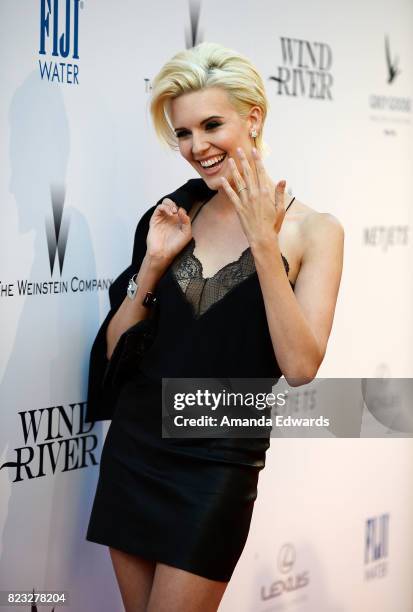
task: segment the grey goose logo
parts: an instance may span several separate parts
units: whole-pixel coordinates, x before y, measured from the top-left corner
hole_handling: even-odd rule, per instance
[[[66,247],[69,228],[69,221],[63,218],[63,212],[65,196],[65,190],[63,186],[57,185],[51,185],[52,218],[46,218],[46,232],[51,275],[53,275],[54,266],[57,252],[58,256],[60,275],[61,277],[63,268]]]
[[[189,49],[195,46],[203,41],[203,32],[199,31],[200,12],[201,8],[201,4],[200,0],[189,0],[190,24],[190,29],[185,31],[186,48]]]
[[[412,111],[412,98],[407,96],[391,95],[386,94],[389,90],[387,88],[386,93],[381,92],[369,94],[369,106],[372,111],[410,114]],[[398,77],[402,72],[399,68],[399,57],[392,54],[389,36],[385,34],[384,46],[387,75],[386,81],[387,85],[393,85]],[[385,119],[387,122],[387,126],[382,128],[385,135],[393,136],[402,130],[402,123],[410,123],[410,119],[401,119],[396,116],[394,120],[388,115]],[[371,120],[382,122],[383,118],[376,114],[371,116]],[[398,129],[387,127],[389,120],[393,120]],[[398,87],[399,81],[397,81],[396,92],[402,90]],[[399,86],[403,87],[402,82]]]
[[[387,81],[390,85],[394,80],[400,73],[400,71],[398,68],[398,64],[399,58],[397,57],[392,61],[390,49],[390,44],[388,35],[385,38],[385,51],[386,61],[388,73],[388,77]]]

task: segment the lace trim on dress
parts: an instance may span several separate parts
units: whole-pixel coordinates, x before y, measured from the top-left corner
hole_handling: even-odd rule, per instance
[[[193,238],[173,262],[172,271],[185,296],[194,309],[195,316],[199,317],[203,314],[214,304],[220,300],[232,289],[252,275],[256,270],[253,256],[250,247],[244,250],[238,259],[227,264],[210,277],[204,278],[202,264],[194,254],[195,242]],[[282,255],[284,266],[288,277],[289,267],[287,259]]]

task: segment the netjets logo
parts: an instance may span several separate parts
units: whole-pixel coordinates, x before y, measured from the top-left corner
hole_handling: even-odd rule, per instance
[[[46,232],[51,276],[53,273],[57,253],[61,277],[62,273],[69,228],[69,220],[63,218],[63,212],[65,196],[65,191],[63,186],[51,185],[52,218],[46,218]]]
[[[186,48],[188,49],[193,47],[202,42],[203,38],[203,32],[199,28],[201,4],[200,0],[190,0],[189,4],[190,20],[190,28],[185,30],[185,34]]]
[[[399,58],[397,57],[392,61],[390,49],[390,44],[388,36],[385,36],[385,54],[388,73],[388,77],[387,81],[390,85],[394,80],[400,73],[398,66]]]

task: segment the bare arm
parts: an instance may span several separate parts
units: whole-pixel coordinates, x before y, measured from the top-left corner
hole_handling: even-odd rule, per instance
[[[344,234],[342,226],[333,215],[317,213],[309,216],[303,230],[304,250],[300,271],[293,292],[285,272],[278,243],[278,235],[274,234],[272,240],[264,240],[254,245],[253,253],[264,300],[269,329],[277,361],[288,383],[295,386],[309,382],[314,378],[323,360],[332,326],[337,297],[342,273]]]
[[[314,378],[324,358],[333,320],[338,291],[342,274],[344,231],[338,220],[332,215],[324,213],[309,214],[302,227],[303,255],[294,293],[285,272],[278,241],[278,237],[285,215],[284,199],[285,181],[279,181],[275,187],[275,203],[273,199],[272,183],[267,174],[260,154],[253,147],[252,152],[253,159],[249,160],[242,149],[238,149],[240,171],[234,160],[230,159],[235,191],[224,176],[221,180],[223,189],[233,203],[251,247],[264,300],[268,325],[276,359],[288,383],[295,387],[309,382]]]

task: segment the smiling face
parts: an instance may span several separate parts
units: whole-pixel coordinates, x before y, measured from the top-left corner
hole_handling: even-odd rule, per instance
[[[217,191],[221,185],[220,179],[224,176],[232,184],[232,175],[228,161],[231,156],[238,164],[237,147],[241,147],[249,159],[254,144],[249,132],[254,127],[258,132],[261,127],[260,121],[261,113],[259,107],[252,107],[247,117],[241,117],[230,101],[226,91],[218,87],[212,87],[180,95],[171,101],[170,114],[171,121],[178,141],[180,153],[196,170],[204,180],[209,188]]]

